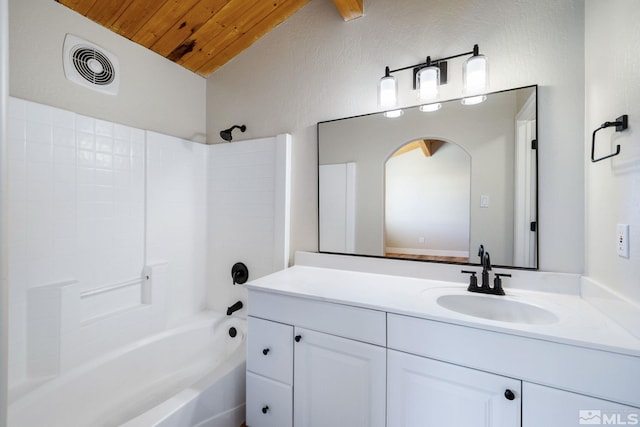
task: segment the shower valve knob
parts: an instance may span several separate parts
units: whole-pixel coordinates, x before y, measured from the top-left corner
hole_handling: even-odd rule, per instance
[[[269,353],[270,349],[268,348],[266,348],[262,350],[263,355],[265,355],[265,356]]]

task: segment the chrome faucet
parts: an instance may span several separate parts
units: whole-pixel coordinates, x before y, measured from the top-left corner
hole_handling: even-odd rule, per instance
[[[511,277],[511,274],[497,273],[495,275],[493,287],[490,286],[489,281],[489,273],[492,269],[490,257],[490,253],[485,250],[483,245],[480,245],[478,252],[483,269],[481,275],[481,284],[479,287],[475,271],[470,271],[462,270],[462,273],[471,274],[470,281],[467,291],[497,295],[506,295],[502,287],[502,282],[501,277]]]

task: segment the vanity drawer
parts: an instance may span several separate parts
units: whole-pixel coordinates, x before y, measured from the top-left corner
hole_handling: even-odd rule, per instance
[[[348,305],[305,298],[300,298],[274,293],[250,290],[248,304],[249,315],[262,318],[267,318],[279,322],[333,335],[356,340],[380,346],[386,346],[386,312]]]
[[[293,327],[288,325],[248,316],[248,328],[249,332],[247,340],[247,370],[281,382],[286,384],[291,385],[293,380]]]
[[[293,414],[292,397],[292,387],[248,372],[246,379],[247,400],[246,401],[246,423],[248,427],[291,427]]]

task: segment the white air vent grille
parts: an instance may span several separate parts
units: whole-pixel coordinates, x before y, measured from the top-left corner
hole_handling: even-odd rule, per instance
[[[70,34],[67,34],[64,45],[64,66],[65,76],[71,81],[94,90],[113,95],[117,94],[119,83],[118,59],[114,55],[95,45]]]

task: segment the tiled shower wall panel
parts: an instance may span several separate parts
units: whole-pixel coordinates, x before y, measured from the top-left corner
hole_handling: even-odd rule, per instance
[[[171,324],[202,309],[204,304],[206,291],[206,225],[207,221],[206,190],[207,151],[208,146],[152,132],[147,132],[148,173],[147,194],[147,258],[149,263],[168,261],[166,298],[169,303],[166,308],[166,320]]]
[[[283,268],[284,252],[278,250],[284,238],[284,232],[280,224],[283,220],[284,179],[279,172],[286,167],[287,147],[281,136],[277,137],[213,145],[209,146],[208,203],[209,220],[208,225],[209,246],[208,253],[209,279],[208,306],[218,311],[226,311],[227,307],[239,300],[247,301],[244,286],[232,286],[231,269],[235,262],[244,262],[249,269],[249,280],[255,279]],[[238,314],[243,316],[247,312],[242,310]]]
[[[28,288],[77,279],[85,290],[140,277],[144,258],[144,236],[145,136],[144,131],[78,115],[71,112],[11,97],[9,104],[9,214],[10,354],[10,384],[16,383],[25,378],[26,334],[26,292]]]

